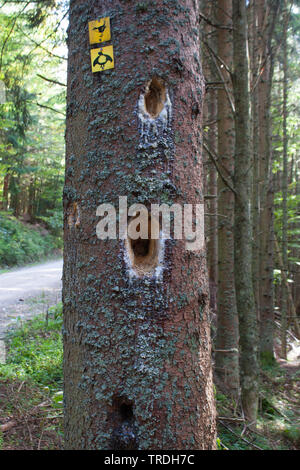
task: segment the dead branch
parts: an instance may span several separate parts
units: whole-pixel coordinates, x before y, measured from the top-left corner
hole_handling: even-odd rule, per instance
[[[224,29],[232,31],[233,28],[230,26],[228,26],[217,24],[213,22],[208,18],[200,12],[199,14],[200,20],[203,19],[206,23],[215,28],[222,29]]]
[[[236,195],[237,195],[236,191],[228,180],[223,174],[221,170],[220,166],[213,154],[205,143],[203,143],[203,145],[206,151],[213,163],[219,175],[226,186]]]
[[[15,426],[16,426],[17,422],[14,420],[12,420],[0,426],[0,428],[1,432],[5,432],[9,430]]]
[[[235,433],[234,431],[221,420],[219,419],[220,424],[228,430],[234,435],[238,438],[242,440],[248,444],[249,445],[258,450],[264,450],[258,446],[240,435],[240,434]]]
[[[53,79],[48,78],[40,74],[37,74],[37,76],[48,82],[59,85],[64,87],[68,86],[67,85],[63,83]]]

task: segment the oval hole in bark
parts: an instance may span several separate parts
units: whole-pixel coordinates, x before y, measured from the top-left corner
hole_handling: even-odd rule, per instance
[[[136,434],[136,427],[134,422],[133,403],[126,397],[122,396],[120,397],[116,397],[113,401],[113,430],[111,436],[111,448],[114,450],[133,450],[138,448],[138,442]]]
[[[124,403],[120,406],[120,409],[119,409],[121,417],[123,421],[127,420],[127,421],[132,419],[133,417],[133,411],[132,404],[128,404]]]
[[[67,215],[69,229],[70,228],[74,226],[79,228],[80,222],[79,208],[77,202],[72,202],[71,204],[70,202],[67,208]]]
[[[152,275],[159,263],[159,259],[160,239],[151,239],[151,220],[149,217],[148,228],[148,239],[131,239],[129,236],[125,242],[125,244],[130,263],[132,268],[136,274],[139,277]]]
[[[113,409],[116,414],[115,417],[119,422],[129,421],[133,419],[134,418],[133,409],[133,403],[125,396],[118,396],[120,397],[115,397],[113,401]]]
[[[145,108],[148,113],[152,118],[156,118],[160,114],[164,107],[166,100],[166,88],[163,81],[161,79],[154,77],[148,84],[146,88],[146,92],[144,97],[145,103]]]

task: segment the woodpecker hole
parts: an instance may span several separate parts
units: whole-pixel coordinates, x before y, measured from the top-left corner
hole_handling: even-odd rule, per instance
[[[75,226],[77,228],[79,227],[80,223],[80,217],[78,204],[75,202],[71,202],[73,203],[70,203],[67,209],[67,213],[68,227],[71,228]]]
[[[113,409],[116,414],[115,416],[118,421],[120,422],[131,421],[134,417],[133,410],[133,406],[132,402],[126,397],[123,396],[114,398],[113,403]]]
[[[123,403],[120,407],[120,409],[119,410],[122,421],[128,421],[132,419],[133,417],[133,409],[131,404],[127,404]]]
[[[151,238],[151,218],[149,218],[148,227],[148,239],[137,238],[139,239],[132,239],[128,237],[125,243],[127,252],[130,262],[132,268],[136,274],[136,275],[140,277],[150,275],[152,274],[159,263],[159,254],[160,240]]]
[[[160,114],[164,107],[166,100],[166,88],[162,80],[154,77],[147,85],[146,92],[144,97],[145,103],[145,108],[148,113],[152,118],[156,118]]]
[[[133,403],[126,397],[122,396],[120,397],[116,397],[113,401],[113,411],[112,420],[113,430],[111,436],[111,440],[110,445],[111,449],[116,450],[137,450],[138,446],[137,431],[134,418],[133,407]]]

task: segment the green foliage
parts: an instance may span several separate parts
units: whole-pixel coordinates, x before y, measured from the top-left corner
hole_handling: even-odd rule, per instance
[[[60,407],[62,382],[62,358],[63,354],[62,347],[61,331],[62,321],[61,314],[62,308],[60,303],[57,307],[51,309],[48,313],[49,318],[46,322],[44,317],[40,316],[21,325],[16,329],[11,331],[8,336],[8,343],[9,349],[7,363],[0,366],[0,378],[5,379],[31,380],[43,388],[48,387],[49,392],[53,394],[53,407]]]
[[[59,409],[63,408],[63,391],[61,390],[57,392],[52,396],[52,406]]]
[[[262,413],[270,419],[275,419],[273,418],[279,416],[279,414],[272,402],[272,397],[263,397],[261,401],[261,409]]]
[[[48,309],[47,316],[40,316],[26,322],[17,324],[15,329],[11,330],[6,337],[7,353],[7,363],[0,366],[1,411],[2,423],[16,418],[18,425],[2,435],[0,431],[0,449],[58,449],[62,448],[63,431],[62,426],[62,342],[61,337],[62,315],[62,303]]]
[[[261,365],[263,368],[269,367],[272,367],[275,363],[276,362],[273,354],[267,351],[266,351],[262,353],[261,353],[260,357]]]
[[[40,216],[39,219],[43,221],[54,236],[60,237],[62,233],[63,227],[63,218],[62,211],[60,210],[51,210],[53,211],[48,211],[49,215],[45,216]]]
[[[220,438],[218,437],[217,436],[216,442],[217,450],[229,450],[222,442]]]
[[[300,446],[300,430],[298,426],[294,425],[290,425],[283,430],[283,435],[289,439],[293,444]]]
[[[66,52],[64,44],[65,28],[63,21],[66,15],[68,5],[65,0],[38,0],[34,2],[16,2],[1,9],[0,16],[0,41],[2,45],[0,61],[0,80],[5,86],[5,101],[0,104],[0,207],[9,208],[18,217],[25,213],[32,220],[41,217],[49,218],[49,227],[58,236],[59,226],[59,212],[62,212],[61,202],[64,172],[64,136],[65,88],[57,84],[66,81],[66,61],[63,57]],[[9,178],[8,195],[4,193],[4,179]],[[50,83],[41,77],[50,78]]]
[[[299,101],[300,99],[299,60],[297,60],[299,53],[299,7],[292,7],[289,14],[288,37],[287,51],[288,55],[287,85],[288,89],[287,104],[287,140],[288,191],[286,195],[288,216],[287,225],[287,241],[289,266],[286,266],[288,277],[292,279],[297,269],[294,265],[300,262],[299,223],[299,209],[300,205],[299,184],[299,161],[300,113]],[[283,123],[283,50],[279,47],[276,63],[274,69],[274,78],[272,86],[272,131],[273,153],[273,166],[275,197],[274,203],[275,231],[279,245],[281,249],[283,218],[283,206],[282,179],[284,146]],[[279,46],[282,40],[284,22],[278,21],[275,30],[275,40]],[[281,280],[278,275],[277,282]]]
[[[61,247],[61,239],[50,234],[40,228],[36,228],[23,224],[11,215],[9,217],[5,212],[0,212],[0,266],[7,266],[20,265],[36,261],[38,259],[52,254],[54,250]]]
[[[55,1],[57,0],[36,0],[36,5],[34,9],[27,14],[27,21],[30,28],[34,28],[40,26],[45,20],[47,16],[48,12],[49,9],[55,7],[57,2]]]
[[[54,319],[54,320],[62,323],[63,308],[62,303],[58,303],[56,306],[50,307],[48,311],[48,315],[49,317]]]

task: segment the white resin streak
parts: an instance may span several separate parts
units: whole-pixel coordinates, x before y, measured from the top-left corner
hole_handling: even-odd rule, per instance
[[[159,142],[163,137],[164,132],[170,127],[171,122],[172,108],[172,104],[168,92],[166,92],[166,100],[163,108],[159,115],[155,118],[151,117],[145,108],[145,95],[141,93],[138,103],[138,115],[140,126],[140,148],[149,148],[147,147],[157,148]]]

